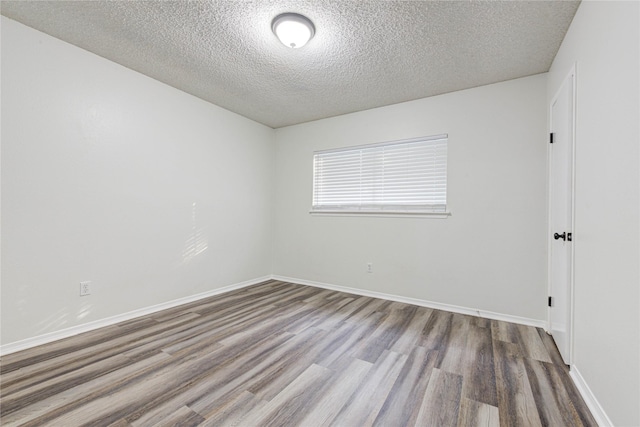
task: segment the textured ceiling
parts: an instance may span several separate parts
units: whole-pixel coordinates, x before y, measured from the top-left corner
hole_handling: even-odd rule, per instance
[[[579,4],[573,1],[374,1],[300,0],[212,1],[1,1],[1,11],[3,15],[78,46],[196,96],[274,128],[546,72],[549,68]],[[269,28],[273,17],[284,12],[297,12],[308,16],[315,24],[316,36],[301,49],[290,49],[280,44]]]

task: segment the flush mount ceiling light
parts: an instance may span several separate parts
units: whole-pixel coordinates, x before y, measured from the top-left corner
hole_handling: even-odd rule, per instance
[[[285,46],[292,48],[299,48],[305,45],[315,34],[315,28],[312,22],[306,17],[302,15],[294,13],[285,13],[276,16],[272,22],[272,31]]]

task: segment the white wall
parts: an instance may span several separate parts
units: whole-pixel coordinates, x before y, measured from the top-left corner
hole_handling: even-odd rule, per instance
[[[578,65],[575,256],[575,364],[615,425],[639,425],[640,355],[640,210],[638,2],[583,2],[548,75],[541,75],[280,129],[276,132],[275,177],[272,181],[274,131],[89,53],[2,17],[2,345],[270,274],[341,285],[542,320],[546,318],[546,108],[572,64]],[[308,215],[311,199],[311,157],[314,150],[442,133],[449,133],[449,207],[453,214],[449,219],[324,217]],[[78,282],[93,280],[93,295],[79,298]],[[373,262],[374,273],[366,274],[366,262]]]
[[[575,264],[575,313],[574,364],[613,423],[620,426],[640,426],[640,306],[639,302],[640,272],[639,148],[640,142],[639,75],[639,2],[594,2],[588,1],[581,4],[549,72],[548,97],[550,101],[573,64],[577,63],[575,222],[574,236]]]
[[[530,77],[332,118],[279,129],[276,133],[276,186],[274,274],[283,276],[455,305],[540,320],[546,319],[546,74]],[[309,215],[312,193],[312,153],[316,150],[445,133],[449,135],[448,164],[448,205],[453,215],[447,219],[334,217]],[[366,262],[373,262],[373,274],[366,273]]]
[[[210,104],[92,54],[2,17],[2,344],[9,343],[271,274],[273,130]],[[79,281],[93,280],[93,295],[79,298]]]

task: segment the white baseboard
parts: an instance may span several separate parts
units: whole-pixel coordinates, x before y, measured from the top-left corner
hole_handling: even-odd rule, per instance
[[[572,364],[569,374],[596,421],[600,427],[611,427],[613,424],[607,415],[576,366]]]
[[[407,297],[355,288],[347,287],[312,281],[276,275],[272,275],[271,279],[282,281],[350,293],[363,296],[383,299],[452,312],[491,319],[526,325],[546,329],[547,323],[546,321],[521,317],[517,316],[470,308]]]
[[[254,285],[271,279],[271,275],[249,280],[186,297],[181,298],[106,318],[63,329],[45,334],[0,346],[0,355],[5,355],[73,336],[103,327],[140,317],[212,296]]]

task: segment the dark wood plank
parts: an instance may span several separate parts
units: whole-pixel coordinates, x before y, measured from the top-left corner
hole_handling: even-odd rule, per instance
[[[538,328],[537,331],[540,338],[548,353],[551,358],[553,364],[559,367],[563,367],[568,374],[568,366],[564,364],[563,360],[552,337],[542,329]]]
[[[543,425],[583,426],[597,426],[594,419],[583,415],[584,411],[578,410],[566,387],[558,387],[558,385],[563,383],[562,376],[566,374],[561,366],[559,366],[531,359],[525,359],[524,361],[527,372],[540,418]]]
[[[463,366],[464,373],[463,396],[471,400],[484,403],[496,407],[498,406],[496,387],[495,370],[493,350],[493,346],[490,329],[471,325],[469,328],[469,335],[465,346]]]
[[[521,348],[516,344],[497,340],[493,342],[496,380],[499,414],[501,425],[531,427],[542,426],[538,413],[535,400],[532,392],[524,363],[524,358],[520,356]]]
[[[520,338],[516,325],[512,323],[498,321],[496,320],[491,320],[491,326],[492,336],[493,340],[497,340],[512,343],[517,343]]]

